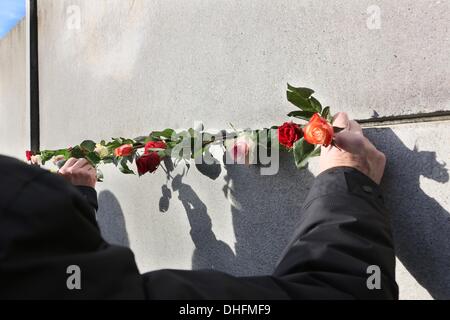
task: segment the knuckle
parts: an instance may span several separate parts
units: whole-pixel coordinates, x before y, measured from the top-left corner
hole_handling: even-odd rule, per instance
[[[382,152],[377,150],[374,155],[375,159],[381,162],[386,162],[386,155]]]
[[[376,150],[376,154],[378,158],[385,158],[386,157],[384,153],[378,150]]]

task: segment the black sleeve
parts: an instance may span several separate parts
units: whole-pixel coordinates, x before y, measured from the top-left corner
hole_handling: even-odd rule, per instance
[[[395,258],[388,213],[384,206],[381,192],[378,186],[366,176],[353,168],[339,167],[324,172],[317,177],[304,204],[299,225],[291,242],[272,276],[239,278],[213,271],[189,271],[163,270],[146,274],[146,290],[149,298],[164,299],[342,299],[398,299],[398,288],[395,281]],[[369,289],[367,282],[372,273],[368,273],[368,267],[373,265],[378,266],[381,273],[381,289]]]
[[[84,197],[96,212],[98,210],[98,206],[97,193],[95,189],[91,187],[85,186],[76,186],[76,187],[78,190]]]
[[[398,299],[398,289],[395,279],[395,256],[390,224],[389,215],[385,207],[381,191],[378,185],[356,169],[345,167],[339,167],[325,171],[317,177],[305,202],[301,219],[292,242],[278,266],[274,275],[282,279],[289,279],[296,283],[300,278],[304,282],[315,283],[318,287],[322,286],[341,293],[343,297],[350,297],[360,299],[382,298],[393,299]],[[369,289],[366,282],[373,271],[368,271],[369,266],[377,266],[381,273],[381,289]]]
[[[142,278],[135,263],[134,256],[130,249],[117,246],[110,245],[103,240],[97,226],[92,208],[78,191],[61,177],[38,168],[30,166],[16,160],[0,156],[0,215],[0,299],[144,299]],[[80,286],[77,290],[69,287],[70,277],[73,271],[69,272],[72,267],[79,268]]]

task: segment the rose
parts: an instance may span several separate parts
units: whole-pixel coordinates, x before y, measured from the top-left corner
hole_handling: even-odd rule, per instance
[[[168,147],[164,141],[149,141],[144,148],[144,154],[136,160],[136,164],[138,171],[139,175],[142,175],[148,172],[153,173],[158,167],[162,159],[162,158],[158,152],[150,149],[165,149]]]
[[[31,161],[31,157],[33,156],[33,152],[28,150],[26,152],[26,157],[27,161]]]
[[[150,141],[145,145],[144,152],[146,154],[153,152],[156,152],[148,149],[166,149],[167,147],[166,143],[163,141]]]
[[[116,157],[125,157],[131,155],[133,151],[133,146],[130,144],[126,144],[119,147],[114,150],[114,153]]]
[[[143,175],[148,172],[153,173],[158,167],[161,161],[161,157],[159,156],[157,152],[151,152],[147,154],[145,154],[137,159],[136,162],[137,167],[139,175]]]
[[[100,144],[96,144],[94,151],[100,158],[104,158],[108,156],[109,154],[108,148],[107,147]]]
[[[317,113],[315,113],[311,118],[309,122],[303,129],[304,138],[308,143],[322,145],[326,147],[330,145],[332,141],[334,134],[334,130],[331,124]]]
[[[234,144],[231,150],[231,154],[234,161],[234,162],[241,163],[248,163],[247,159],[249,154],[249,147],[246,141],[239,141]]]
[[[232,159],[234,163],[243,164],[250,164],[251,160],[250,158],[251,152],[255,147],[255,143],[251,136],[247,135],[240,136],[231,143],[226,143],[226,147],[229,151]]]
[[[287,122],[278,128],[278,139],[280,144],[288,148],[292,148],[294,143],[302,137],[302,131],[299,125],[296,124],[292,122]]]

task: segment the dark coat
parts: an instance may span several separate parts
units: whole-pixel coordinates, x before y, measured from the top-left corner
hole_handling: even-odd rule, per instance
[[[382,196],[378,186],[367,177],[355,169],[342,167],[328,170],[317,177],[305,202],[301,220],[293,237],[273,275],[241,278],[214,271],[197,271],[163,270],[140,275],[131,249],[107,244],[102,238],[95,217],[97,202],[95,190],[88,188],[75,188],[56,175],[13,159],[0,156],[0,299],[31,298],[82,299],[100,298],[105,299],[359,299],[398,299],[398,288],[395,281],[395,258],[388,213],[384,206]],[[81,290],[69,290],[66,283],[69,276],[66,269],[71,265],[78,265],[81,271]],[[368,274],[367,267],[375,264],[381,269],[381,289],[367,289]]]

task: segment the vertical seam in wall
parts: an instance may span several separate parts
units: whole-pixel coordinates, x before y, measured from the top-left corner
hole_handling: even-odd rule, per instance
[[[39,104],[39,71],[38,48],[38,14],[37,10],[38,0],[29,0],[30,8],[30,147],[31,151],[36,152],[40,151],[40,127]]]

